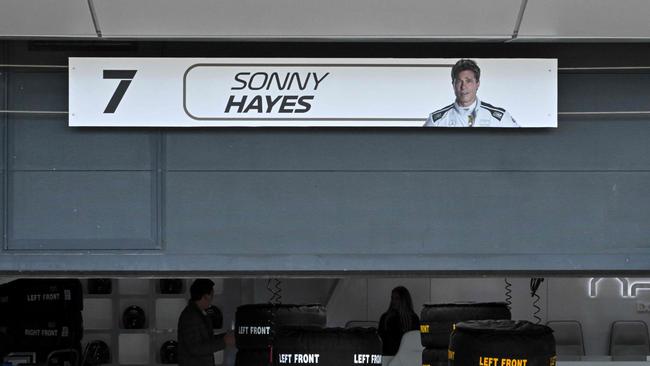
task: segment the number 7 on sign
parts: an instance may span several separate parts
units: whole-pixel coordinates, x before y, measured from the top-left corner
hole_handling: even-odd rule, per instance
[[[103,79],[116,79],[121,80],[117,87],[103,113],[114,113],[121,101],[135,75],[138,70],[103,70]]]

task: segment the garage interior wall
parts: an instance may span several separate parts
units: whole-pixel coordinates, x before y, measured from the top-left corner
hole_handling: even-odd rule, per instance
[[[415,311],[419,314],[423,304],[434,304],[471,301],[477,302],[506,301],[505,277],[429,277],[423,276],[393,277],[353,277],[336,278],[281,278],[279,286],[282,304],[325,304],[327,309],[328,327],[343,327],[350,320],[366,320],[377,321],[388,306],[391,289],[398,285],[407,286],[413,298]],[[190,282],[186,279],[183,293],[172,295],[160,293],[157,279],[119,278],[113,280],[113,293],[109,295],[84,295],[84,336],[82,345],[99,338],[110,346],[115,364],[160,364],[160,347],[165,341],[176,338],[176,324],[178,317],[188,298],[187,286]],[[511,285],[512,319],[535,321],[536,314],[542,322],[564,320],[580,321],[583,330],[586,354],[591,357],[609,355],[610,330],[612,322],[638,320],[650,323],[650,290],[624,296],[622,284],[615,278],[601,278],[594,293],[590,293],[590,283],[599,278],[587,277],[546,277],[538,290],[540,311],[536,312],[530,290],[528,277],[514,276],[506,278]],[[212,278],[216,281],[214,303],[223,311],[223,332],[233,326],[237,307],[243,304],[270,302],[272,294],[267,288],[267,279],[251,278]],[[147,319],[145,329],[123,329],[122,312],[130,305],[140,306],[145,312]],[[217,356],[217,364],[230,364],[236,350],[228,349]],[[650,278],[626,278],[631,283],[650,283]],[[0,284],[11,279],[0,278]],[[86,279],[81,282],[86,286]]]
[[[1,41],[1,65],[67,65],[68,56],[121,57],[249,57],[547,57],[559,59],[559,125],[558,129],[470,130],[387,128],[213,128],[209,129],[67,128],[67,68],[2,67],[1,110],[33,113],[1,113],[3,251],[0,255],[1,273],[76,271],[140,273],[208,272],[212,273],[385,271],[455,272],[462,271],[647,271],[650,260],[650,204],[650,121],[648,117],[650,51],[646,44],[523,44],[259,43],[24,41]],[[525,94],[526,85],[511,85]]]
[[[471,301],[476,302],[505,301],[505,283],[503,277],[422,278],[409,277],[405,278],[368,278],[344,279],[340,281],[328,304],[328,326],[343,326],[348,320],[379,320],[380,315],[388,309],[391,288],[401,285],[407,287],[413,298],[415,311],[419,314],[423,304],[430,303],[434,304]],[[548,321],[573,320],[580,321],[584,335],[585,349],[587,355],[609,355],[610,330],[612,322],[622,320],[641,320],[650,324],[650,313],[638,309],[640,304],[650,303],[650,291],[641,291],[634,296],[623,297],[621,293],[621,285],[614,277],[600,280],[594,297],[590,296],[589,290],[592,277],[552,277],[545,279],[537,292],[540,296],[538,304],[541,309],[537,314],[541,319],[542,325]],[[512,319],[535,321],[534,299],[530,293],[530,278],[507,277],[511,285]],[[629,278],[631,282],[647,282],[649,278]]]

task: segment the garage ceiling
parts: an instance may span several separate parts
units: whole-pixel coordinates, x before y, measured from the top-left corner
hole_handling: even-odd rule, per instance
[[[644,0],[403,0],[0,0],[0,38],[94,38],[123,39],[316,39],[366,40],[380,39],[429,40],[522,40],[526,41],[583,40],[650,40],[650,1]]]

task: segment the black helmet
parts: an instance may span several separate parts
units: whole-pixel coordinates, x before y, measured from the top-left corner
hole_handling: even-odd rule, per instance
[[[160,294],[179,294],[183,292],[183,279],[160,279],[159,286],[160,284]]]
[[[85,360],[84,365],[94,365],[107,364],[111,363],[111,355],[109,346],[105,342],[101,340],[93,340],[86,345],[84,353],[82,359]]]
[[[92,279],[88,279],[88,294],[111,294],[112,290],[112,283],[110,278],[94,278]]]
[[[162,344],[160,351],[160,358],[162,364],[178,364],[177,351],[178,343],[174,340],[168,340]]]
[[[212,324],[212,328],[214,329],[218,329],[222,328],[223,324],[223,315],[221,311],[217,306],[213,305],[211,305],[206,309],[206,313],[208,316]]]
[[[135,305],[131,305],[124,310],[122,318],[124,329],[141,329],[145,327],[146,318],[144,310],[138,306]]]

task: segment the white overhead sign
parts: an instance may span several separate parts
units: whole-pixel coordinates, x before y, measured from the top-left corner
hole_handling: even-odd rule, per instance
[[[322,126],[467,127],[557,127],[557,59],[472,59],[480,69],[480,79],[475,72],[456,73],[457,79],[452,83],[452,68],[459,59],[278,59],[132,58],[69,58],[69,126],[212,127]]]

